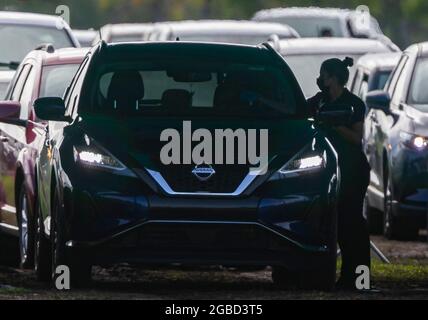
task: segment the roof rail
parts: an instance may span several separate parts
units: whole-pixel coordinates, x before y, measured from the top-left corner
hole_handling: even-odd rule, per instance
[[[278,35],[277,34],[273,34],[269,37],[268,41],[273,43],[273,46],[275,50],[279,51],[281,46],[280,43],[280,39]]]
[[[34,50],[38,50],[45,51],[48,53],[53,53],[55,52],[55,48],[54,48],[53,44],[49,43],[43,43],[45,44],[41,44],[34,49]]]

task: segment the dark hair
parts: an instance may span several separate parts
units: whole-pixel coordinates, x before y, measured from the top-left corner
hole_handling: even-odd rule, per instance
[[[349,71],[349,67],[352,67],[354,65],[354,61],[351,57],[347,57],[343,60],[342,60],[335,58],[324,61],[321,67],[321,70],[323,70],[331,76],[332,76],[336,77],[341,85],[346,85],[349,79],[350,74]]]

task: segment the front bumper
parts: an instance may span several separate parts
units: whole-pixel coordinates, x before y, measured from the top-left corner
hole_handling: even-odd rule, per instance
[[[94,264],[107,264],[124,262],[148,265],[153,264],[220,265],[258,266],[275,265],[282,265],[294,269],[309,269],[329,264],[328,248],[324,246],[304,245],[282,234],[259,223],[243,222],[225,222],[149,221],[137,225],[125,231],[108,238],[93,242],[85,242],[71,241],[67,242],[68,249],[77,254],[82,254]]]
[[[281,198],[265,198],[253,197],[237,199],[173,198],[166,199],[157,195],[145,196],[126,196],[101,192],[93,194],[75,191],[69,194],[74,200],[64,202],[73,204],[68,225],[70,229],[69,240],[66,245],[69,250],[82,254],[94,264],[107,264],[123,262],[143,264],[186,264],[209,265],[217,264],[230,265],[283,265],[288,267],[301,269],[318,267],[331,262],[331,252],[336,249],[329,246],[329,219],[334,219],[332,204],[326,200],[327,194],[301,194],[291,195]]]
[[[393,214],[398,217],[404,217],[415,222],[421,227],[426,227],[428,208],[428,151],[421,151],[411,150],[401,145],[399,145],[395,150],[392,156],[391,174],[392,178],[394,195]]]

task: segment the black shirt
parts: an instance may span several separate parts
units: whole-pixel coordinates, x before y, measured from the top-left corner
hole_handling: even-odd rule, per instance
[[[339,164],[343,172],[344,171],[355,171],[356,165],[362,170],[370,170],[367,160],[362,150],[362,144],[358,145],[351,143],[335,130],[332,128],[326,130],[328,137],[338,154],[339,158]],[[347,127],[351,129],[353,125],[359,122],[364,122],[366,107],[364,102],[357,96],[351,93],[349,90],[345,89],[342,95],[332,103],[328,103],[331,105],[346,106],[353,106],[354,112],[349,122],[343,126]],[[323,106],[329,101],[324,98],[324,94],[321,92],[308,100],[308,106],[315,116],[317,111],[322,110]]]

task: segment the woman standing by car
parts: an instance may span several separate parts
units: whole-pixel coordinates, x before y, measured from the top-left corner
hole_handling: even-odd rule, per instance
[[[367,223],[363,216],[363,203],[369,182],[370,168],[362,149],[363,126],[365,111],[365,105],[362,100],[347,90],[345,86],[349,79],[349,69],[353,64],[353,59],[347,57],[345,60],[335,59],[326,60],[322,65],[317,83],[321,91],[313,97],[308,100],[308,104],[314,115],[324,108],[334,107],[336,109],[352,107],[354,111],[349,122],[343,125],[331,124],[324,124],[327,135],[338,154],[341,174],[341,187],[338,204],[338,240],[342,255],[342,263],[341,276],[336,288],[355,290],[357,266],[366,266],[370,268],[370,243]]]

